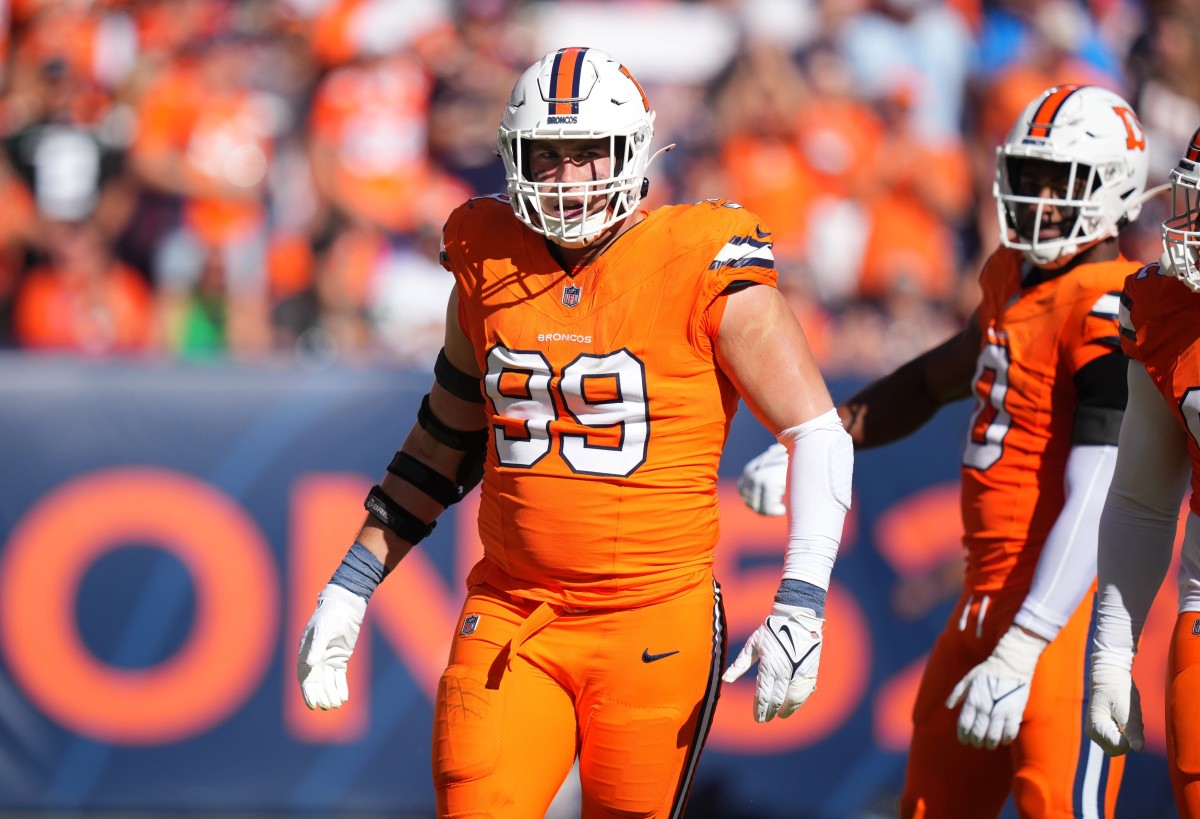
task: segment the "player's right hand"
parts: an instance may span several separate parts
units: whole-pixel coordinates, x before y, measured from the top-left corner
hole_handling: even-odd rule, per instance
[[[342,586],[330,583],[319,593],[317,606],[306,626],[300,642],[297,673],[306,705],[311,709],[319,708],[326,710],[339,707],[348,700],[347,663],[354,649],[366,608],[366,600]]]
[[[787,449],[781,444],[776,443],[746,464],[737,485],[744,503],[759,515],[780,516],[785,514],[784,494],[786,489],[789,457]]]
[[[1139,693],[1129,670],[1120,666],[1093,663],[1091,671],[1091,691],[1087,714],[1087,734],[1110,756],[1122,755],[1131,749],[1139,752],[1144,747],[1144,730]]]

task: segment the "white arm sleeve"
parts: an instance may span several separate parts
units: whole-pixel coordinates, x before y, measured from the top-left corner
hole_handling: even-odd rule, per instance
[[[1131,360],[1129,367],[1129,400],[1120,431],[1119,451],[1114,475],[1100,521],[1099,535],[1097,624],[1094,661],[1130,669],[1147,613],[1170,565],[1181,503],[1188,484],[1189,466],[1185,434],[1141,363]]]
[[[787,505],[788,543],[783,575],[784,580],[800,580],[827,590],[840,542],[845,516],[850,506],[853,463],[853,444],[834,408],[795,427],[783,430],[776,438],[789,452],[787,489],[785,495]]]
[[[1117,446],[1079,445],[1071,448],[1066,467],[1064,505],[1049,533],[1036,567],[1031,587],[1014,620],[1015,624],[1031,631],[1047,640],[1053,640],[1089,591],[1096,574],[1098,521],[1116,461]]]

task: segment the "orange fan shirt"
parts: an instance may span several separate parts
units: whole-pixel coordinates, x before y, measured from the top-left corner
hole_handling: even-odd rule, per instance
[[[1117,315],[1121,288],[1125,277],[1139,266],[1125,259],[1082,265],[1067,273],[1022,288],[1022,279],[1032,268],[1018,251],[1001,248],[989,258],[980,277],[982,301],[977,315],[984,338],[972,384],[976,400],[962,459],[962,509],[967,557],[965,589],[986,594],[1002,589],[1028,589],[1043,545],[1065,502],[1065,469],[1070,450],[1076,404],[1074,374],[1096,358],[1114,352],[1118,345]]]
[[[1197,329],[1200,325],[1200,295],[1194,293],[1176,278],[1163,272],[1156,262],[1126,278],[1120,318],[1120,328],[1123,349],[1129,357],[1142,363],[1182,428],[1189,432],[1187,439],[1192,471],[1189,509],[1200,516],[1200,446],[1197,442],[1200,425],[1200,346],[1197,342]]]
[[[485,553],[467,583],[485,582],[522,597],[582,608],[632,606],[669,598],[700,582],[710,571],[718,533],[716,470],[739,395],[715,364],[714,343],[725,301],[718,297],[732,281],[776,285],[770,235],[753,214],[732,203],[717,200],[656,209],[614,243],[594,264],[570,278],[552,258],[542,237],[520,224],[503,196],[469,200],[451,215],[444,229],[444,265],[455,274],[460,300],[459,320],[483,372],[490,419],[488,462],[480,499],[479,530]]]

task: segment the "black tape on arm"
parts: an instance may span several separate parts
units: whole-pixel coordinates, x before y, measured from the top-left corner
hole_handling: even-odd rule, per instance
[[[453,481],[445,477],[416,458],[402,451],[398,451],[387,468],[389,472],[406,481],[441,505],[447,507],[461,500],[462,494],[458,485]]]
[[[426,433],[445,446],[463,452],[464,456],[456,474],[456,479],[462,487],[461,497],[469,493],[482,479],[487,450],[488,436],[487,429],[468,431],[457,430],[448,426],[435,416],[430,407],[428,393],[423,398],[418,414],[418,424]]]
[[[454,429],[446,425],[434,415],[430,407],[428,393],[423,398],[418,413],[418,423],[429,435],[442,444],[456,450],[467,452],[485,447],[487,442],[487,430],[464,431]]]
[[[436,526],[436,522],[427,524],[415,515],[402,507],[383,491],[379,485],[373,486],[364,502],[364,508],[382,524],[408,543],[415,545],[431,533]]]
[[[455,366],[447,359],[444,348],[438,352],[434,367],[434,372],[437,383],[453,395],[465,401],[480,404],[484,403],[484,398],[480,388],[480,379],[473,377]]]

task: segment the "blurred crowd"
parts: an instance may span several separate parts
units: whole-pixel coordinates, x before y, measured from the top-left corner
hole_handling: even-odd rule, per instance
[[[658,111],[656,143],[678,145],[652,166],[649,206],[723,196],[752,209],[774,230],[781,283],[830,375],[868,375],[887,370],[953,333],[976,303],[977,269],[997,242],[992,186],[996,148],[1024,105],[1046,87],[1069,81],[1104,85],[1128,98],[1147,126],[1152,186],[1161,183],[1200,120],[1200,0],[558,0],[0,0],[0,190],[0,347],[95,356],[125,355],[213,359],[290,355],[316,367],[340,359],[430,365],[439,346],[451,278],[437,263],[440,227],[452,208],[465,199],[505,189],[494,133],[504,101],[517,73],[551,47],[598,46],[631,67]],[[1121,234],[1125,255],[1148,262],[1158,257],[1158,225],[1168,205],[1162,195],[1145,206],[1137,228]]]

